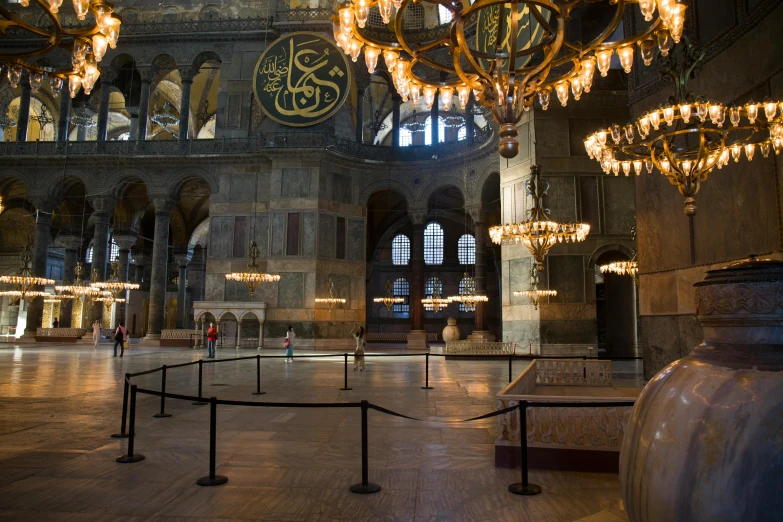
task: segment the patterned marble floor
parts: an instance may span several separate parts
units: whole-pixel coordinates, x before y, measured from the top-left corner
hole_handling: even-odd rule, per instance
[[[262,362],[262,388],[268,394],[254,397],[255,366],[251,360],[204,366],[204,395],[248,401],[332,402],[365,400],[425,421],[412,421],[371,411],[369,415],[370,480],[383,486],[382,492],[364,497],[348,492],[348,486],[361,480],[360,415],[358,409],[308,409],[220,406],[218,412],[217,472],[230,478],[225,486],[206,488],[195,485],[196,479],[208,473],[209,407],[168,399],[166,407],[172,418],[155,419],[159,398],[139,395],[135,449],[147,459],[135,464],[117,464],[113,458],[125,452],[127,441],[108,438],[119,429],[123,373],[194,360],[205,355],[198,351],[133,347],[123,359],[112,358],[110,346],[53,346],[0,344],[0,520],[71,521],[215,520],[314,521],[570,521],[622,508],[616,474],[531,471],[531,481],[542,486],[545,493],[535,497],[518,497],[505,491],[508,484],[519,480],[518,471],[493,468],[496,420],[461,423],[456,421],[493,411],[495,394],[507,384],[506,362],[430,359],[430,390],[421,390],[424,378],[423,357],[368,358],[366,372],[348,372],[352,391],[339,391],[343,378],[342,357],[284,362],[280,359]],[[196,393],[197,366],[169,370],[168,392],[188,394]],[[641,362],[621,362],[614,365],[620,384],[641,385]],[[159,389],[159,373],[134,379],[139,386]],[[514,362],[516,375],[528,362]],[[234,350],[219,353],[219,357],[235,357]]]

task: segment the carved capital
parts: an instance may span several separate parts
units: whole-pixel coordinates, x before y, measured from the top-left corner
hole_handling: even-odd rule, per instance
[[[108,66],[102,66],[100,73],[100,81],[102,85],[112,84],[111,83],[118,78],[118,73],[114,67]]]
[[[78,250],[82,244],[82,239],[78,236],[71,234],[60,233],[57,237],[55,241],[55,246],[63,248],[67,250]]]
[[[176,201],[168,195],[164,195],[162,196],[150,196],[150,200],[155,210],[156,214],[169,214],[176,204]]]
[[[185,252],[174,252],[174,258],[179,268],[186,268],[190,262],[192,258],[192,251]]]
[[[136,242],[138,237],[137,234],[129,233],[114,233],[113,238],[118,247],[120,251],[129,251]]]
[[[142,83],[151,83],[154,78],[156,73],[153,67],[149,65],[137,65],[136,69],[139,73]]]
[[[90,204],[94,209],[94,213],[100,216],[103,215],[107,216],[111,214],[116,204],[117,200],[114,195],[101,195],[99,196],[88,196],[88,200]]]
[[[415,225],[424,225],[427,218],[428,214],[426,209],[409,209],[408,212],[412,222]]]
[[[192,83],[193,80],[198,73],[199,72],[192,67],[188,66],[187,67],[177,68],[180,73],[181,81],[184,83]]]

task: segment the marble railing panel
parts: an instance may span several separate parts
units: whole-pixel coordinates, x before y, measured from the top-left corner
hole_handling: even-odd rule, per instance
[[[47,337],[75,337],[80,338],[90,331],[84,328],[38,328],[36,332],[36,336]]]

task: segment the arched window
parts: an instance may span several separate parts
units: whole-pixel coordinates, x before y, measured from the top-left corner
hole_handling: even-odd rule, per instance
[[[117,260],[119,249],[116,243],[112,237],[107,263]],[[91,243],[88,248],[85,255],[85,263],[89,264],[92,263],[93,255],[93,244]]]
[[[459,285],[459,294],[462,295],[469,293],[469,278],[461,278]],[[459,312],[468,312],[467,306],[463,303],[459,303]]]
[[[399,134],[399,145],[402,147],[411,146],[413,142],[413,136],[412,132],[406,129],[400,129]]]
[[[425,121],[425,145],[432,145],[432,118],[430,115]],[[445,126],[442,118],[438,116],[438,142],[441,143],[445,141]]]
[[[409,311],[409,284],[407,280],[403,278],[399,278],[393,282],[392,293],[394,297],[401,297],[405,300],[401,303],[397,303],[393,304],[392,313],[400,313],[407,314]]]
[[[462,141],[466,139],[467,137],[467,127],[465,126],[461,126],[463,127],[460,127],[457,135],[457,139],[458,141]]]
[[[394,237],[392,244],[392,260],[394,265],[408,265],[410,258],[410,242],[408,237],[402,234],[401,234]]]
[[[465,234],[458,239],[458,258],[460,264],[468,265],[475,264],[475,259],[476,249],[474,236],[469,234]]]
[[[424,233],[424,256],[425,264],[433,265],[442,264],[443,260],[443,229],[437,222],[431,222],[426,227]]]
[[[425,287],[425,297],[431,297],[436,294],[443,296],[443,288],[442,283],[440,279],[436,277],[432,277],[426,280]]]
[[[442,5],[439,5],[438,8],[439,18],[440,24],[445,24],[451,22],[453,17],[451,11]]]
[[[85,263],[89,264],[92,262],[93,254],[93,247],[91,244],[86,251],[85,259]]]

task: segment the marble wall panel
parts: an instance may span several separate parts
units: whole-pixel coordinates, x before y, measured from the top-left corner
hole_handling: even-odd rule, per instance
[[[659,316],[641,316],[641,343],[644,347],[643,351],[644,365],[644,379],[650,379],[668,364],[689,354],[703,339],[703,333],[700,325],[695,315],[663,315]]]
[[[514,218],[513,195],[514,186],[503,186],[502,189],[502,217],[503,223],[509,223],[513,222]]]
[[[310,196],[310,168],[282,168],[281,197],[286,198],[305,198]]]
[[[271,172],[260,172],[257,176],[257,180],[256,195],[257,201],[267,201],[272,199],[271,186]]]
[[[315,257],[316,253],[316,237],[317,231],[316,218],[316,214],[312,212],[302,213],[303,222],[302,223],[302,241],[301,245],[302,249],[302,255],[306,257]]]
[[[591,234],[597,234],[602,232],[601,227],[600,211],[598,190],[599,184],[599,178],[591,176],[578,176],[580,192],[580,209],[581,211],[580,222],[586,223],[591,226]],[[635,201],[635,195],[632,191],[631,196]]]
[[[527,290],[530,286],[530,271],[532,258],[529,257],[521,259],[513,259],[508,261],[509,301],[512,304],[529,304],[529,299],[524,296],[514,296],[513,292]]]
[[[248,257],[248,248],[247,244],[248,230],[247,224],[248,220],[247,216],[235,216],[234,221],[233,253],[234,258]]]
[[[333,174],[333,183],[332,200],[342,203],[350,204],[352,201],[352,194],[351,177],[338,174]]]
[[[527,321],[523,320],[507,321],[503,320],[503,342],[513,342],[517,343],[521,346],[527,345],[528,343],[539,344],[541,341],[540,324],[538,320]]]
[[[277,308],[302,308],[304,305],[304,274],[300,272],[289,272],[280,274],[281,278],[279,283]]]
[[[557,290],[558,294],[550,299],[551,303],[585,303],[584,288],[584,258],[581,256],[559,256],[551,255],[547,257],[547,273],[540,276],[547,279],[549,288]]]
[[[609,234],[630,234],[635,222],[635,177],[616,176],[605,176],[603,180],[604,201],[605,223],[606,221],[605,232]]]
[[[254,201],[254,195],[256,192],[257,175],[253,174],[244,174],[236,173],[231,176],[231,184],[229,200],[231,202],[245,202]]]
[[[269,256],[270,219],[269,214],[264,213],[254,215],[253,236],[257,243],[262,258]]]
[[[249,288],[246,284],[239,282],[225,280],[225,301],[250,302],[250,297]]]
[[[327,258],[331,259],[335,258],[336,252],[335,246],[336,228],[336,220],[334,215],[321,213],[319,217],[318,248],[318,257]]]
[[[514,211],[513,222],[518,223],[526,221],[529,219],[529,215],[527,211],[528,203],[528,196],[525,182],[521,181],[514,183]]]
[[[364,221],[363,219],[348,219],[347,222],[346,247],[346,259],[353,261],[363,261],[365,258],[365,249],[364,244],[365,240]]]
[[[211,274],[207,273],[205,277],[205,292],[204,299],[208,301],[221,301],[225,300],[225,275],[221,273],[215,274]]]
[[[221,258],[231,258],[233,251],[233,234],[234,216],[213,216],[210,225],[210,241],[208,250],[210,258],[220,259]]]
[[[563,157],[568,156],[570,152],[569,135],[569,119],[565,118],[539,117],[535,117],[535,130],[537,138],[535,144],[535,149],[536,157]]]
[[[546,176],[546,171],[542,171],[541,178],[543,182],[549,182],[549,187],[548,194],[544,198],[544,206],[550,210],[550,216],[557,221],[562,222],[574,222],[577,218],[575,177],[571,176]]]
[[[272,213],[271,246],[271,256],[280,256],[284,255],[284,250],[286,242],[286,223],[287,215],[284,213]]]
[[[597,343],[597,324],[596,320],[572,320],[558,320],[554,321],[546,320],[541,320],[541,343],[546,344],[576,344]]]

